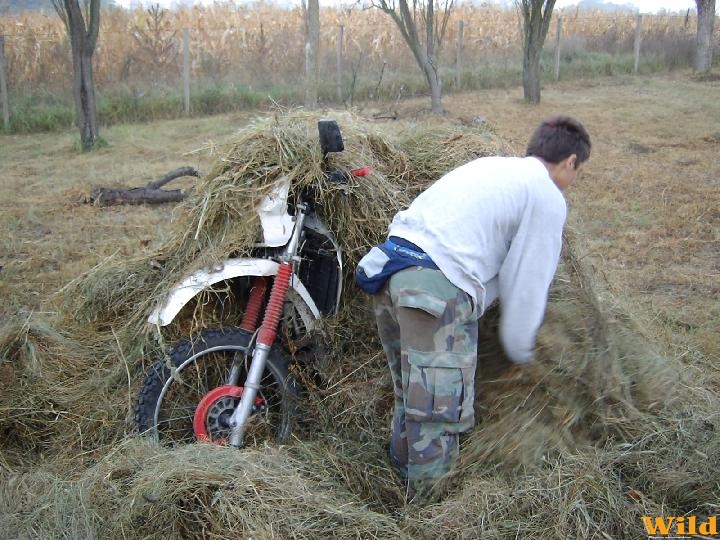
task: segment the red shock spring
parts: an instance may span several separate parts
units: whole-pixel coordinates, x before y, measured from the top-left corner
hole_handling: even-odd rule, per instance
[[[292,265],[286,261],[280,265],[272,287],[264,318],[261,326],[257,342],[269,347],[275,341],[277,329],[292,274]]]
[[[264,276],[258,276],[254,280],[240,328],[249,332],[253,332],[257,329],[257,324],[267,289],[268,279]]]

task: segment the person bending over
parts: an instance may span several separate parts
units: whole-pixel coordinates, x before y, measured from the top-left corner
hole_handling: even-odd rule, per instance
[[[355,277],[359,287],[372,295],[379,336],[391,370],[395,399],[389,452],[392,465],[407,482],[409,496],[428,489],[453,467],[459,455],[459,434],[471,430],[474,424],[474,382],[477,359],[478,319],[492,302],[498,298],[502,309],[498,335],[509,360],[519,365],[532,361],[536,335],[544,316],[549,290],[559,259],[567,207],[562,192],[574,182],[582,164],[588,159],[592,143],[582,123],[569,116],[554,116],[543,120],[531,137],[525,157],[485,157],[470,162],[447,173],[418,196],[407,209],[396,214],[389,227],[388,241],[371,249],[360,261]]]

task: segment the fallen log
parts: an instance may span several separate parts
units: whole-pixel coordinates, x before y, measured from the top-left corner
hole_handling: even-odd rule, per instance
[[[382,111],[384,112],[380,112],[373,114],[373,119],[377,120],[382,119],[387,119],[396,120],[398,119],[398,115],[397,111]]]
[[[192,188],[184,190],[179,189],[173,190],[162,189],[166,184],[175,179],[188,176],[199,177],[200,173],[194,168],[189,166],[179,168],[169,172],[156,180],[143,187],[129,188],[119,188],[97,187],[92,190],[87,202],[100,206],[109,206],[121,204],[156,204],[181,201],[189,194]]]

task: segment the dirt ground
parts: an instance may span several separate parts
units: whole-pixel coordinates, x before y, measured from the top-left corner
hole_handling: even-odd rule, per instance
[[[544,89],[540,106],[524,105],[519,88],[478,92],[444,97],[445,115],[438,119],[429,114],[427,99],[413,99],[396,106],[400,119],[418,122],[487,122],[521,153],[529,133],[543,116],[560,112],[575,115],[586,124],[594,143],[591,158],[568,194],[570,208],[569,221],[580,257],[589,258],[612,300],[624,302],[643,325],[646,333],[678,356],[711,364],[720,360],[720,341],[717,336],[720,313],[720,148],[720,81],[694,81],[687,72],[672,76],[608,78],[555,84]],[[2,319],[52,309],[52,295],[73,278],[111,256],[138,253],[163,243],[166,225],[172,218],[172,207],[119,207],[100,209],[82,202],[94,185],[141,185],[182,164],[206,169],[236,129],[255,115],[250,113],[107,128],[102,132],[109,146],[91,154],[79,154],[74,147],[75,133],[4,136],[0,140],[0,217],[3,233],[0,243],[0,294],[4,300],[0,313]],[[386,109],[385,104],[369,104],[357,111],[363,116]],[[386,128],[393,123],[383,119],[378,128]]]

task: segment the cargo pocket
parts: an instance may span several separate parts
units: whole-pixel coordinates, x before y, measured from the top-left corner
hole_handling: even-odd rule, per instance
[[[419,309],[439,319],[465,321],[473,317],[473,305],[469,295],[455,286],[438,270],[417,267],[410,270],[405,270],[394,275],[391,282],[391,294],[393,298],[393,303],[398,307]]]
[[[419,309],[439,319],[444,315],[447,307],[447,302],[433,294],[415,291],[410,292],[404,292],[400,294],[396,302],[396,306],[406,308]]]
[[[407,379],[405,413],[408,420],[418,422],[462,423],[469,430],[474,420],[474,368],[476,360],[475,355],[463,352],[451,352],[439,353],[408,350],[409,371]]]

